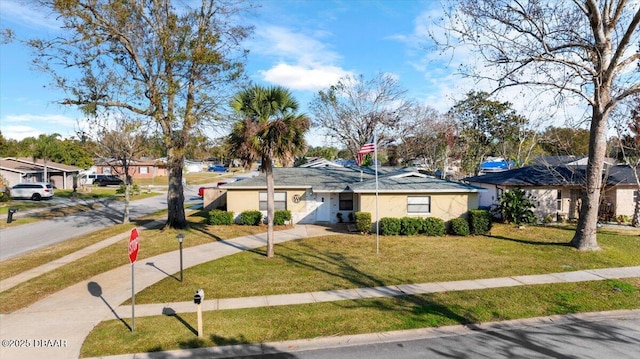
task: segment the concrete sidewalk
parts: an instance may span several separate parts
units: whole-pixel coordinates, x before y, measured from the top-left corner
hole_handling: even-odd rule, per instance
[[[0,351],[0,358],[76,358],[86,337],[95,326],[103,320],[130,318],[130,306],[117,307],[131,297],[131,265],[126,265],[98,275],[44,298],[28,307],[6,315],[0,315],[0,338],[4,341]],[[204,310],[220,310],[275,305],[282,305],[416,294],[442,291],[480,289],[507,286],[600,280],[611,278],[640,277],[640,267],[630,267],[558,273],[551,274],[462,281],[416,284],[319,292],[243,298],[205,300]],[[266,245],[266,233],[227,240],[215,242],[184,249],[184,269],[243,251]],[[154,265],[135,265],[135,292],[139,291],[167,277],[167,273],[171,274],[179,272],[179,263],[176,252],[170,252],[143,260]],[[291,229],[275,232],[276,243],[337,233],[331,229],[310,225],[298,225]],[[188,302],[142,305],[136,305],[136,317],[195,311],[195,304]],[[42,343],[52,344],[45,348]]]
[[[328,302],[408,295],[415,295],[451,291],[476,290],[493,288],[543,284],[595,281],[610,279],[640,277],[640,266],[634,267],[610,268],[546,274],[483,279],[388,286],[289,294],[231,298],[212,299],[203,301],[201,310],[208,311],[264,307]],[[150,304],[135,306],[136,317],[196,312],[197,306],[191,301]],[[126,318],[131,316],[131,305],[117,307],[115,312],[118,317]]]
[[[0,349],[0,358],[10,358],[15,359],[41,357],[53,358],[78,358],[83,341],[93,327],[104,320],[119,318],[113,308],[131,297],[131,265],[125,265],[76,284],[42,299],[28,307],[9,314],[0,315],[0,337],[3,341],[3,345]],[[266,232],[225,241],[220,241],[184,249],[184,269],[247,250],[257,248],[266,245]],[[176,259],[177,252],[169,252],[144,260],[155,265],[135,265],[135,290],[139,291],[165,278],[167,273],[175,273],[179,271],[179,263]],[[315,226],[296,226],[290,230],[276,231],[275,243],[332,233]],[[40,344],[44,342],[58,344],[54,347],[44,347]]]

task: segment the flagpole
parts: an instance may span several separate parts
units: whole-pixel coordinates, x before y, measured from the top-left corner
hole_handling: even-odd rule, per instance
[[[375,129],[374,130],[374,157],[375,179],[375,186],[376,190],[375,194],[376,208],[376,253],[379,254],[379,218],[378,203],[379,205],[378,196],[379,192],[378,187],[378,177],[377,154],[377,139]]]

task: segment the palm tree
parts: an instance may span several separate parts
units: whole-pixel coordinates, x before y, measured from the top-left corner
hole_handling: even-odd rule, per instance
[[[236,153],[245,164],[254,162],[258,158],[262,159],[261,170],[266,174],[267,196],[267,217],[268,221],[267,246],[267,258],[274,257],[274,238],[273,219],[275,210],[274,191],[273,164],[274,159],[278,159],[285,163],[290,163],[296,155],[304,153],[306,146],[304,136],[310,126],[310,119],[305,114],[297,114],[298,104],[289,91],[285,88],[276,86],[267,88],[259,86],[254,86],[236,94],[229,104],[243,119],[235,123],[229,141]]]

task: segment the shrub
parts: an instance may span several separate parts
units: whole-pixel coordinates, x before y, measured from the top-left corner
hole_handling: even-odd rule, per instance
[[[400,219],[391,217],[384,217],[380,219],[379,225],[380,233],[381,234],[386,236],[391,235],[399,235],[401,227]]]
[[[369,233],[371,229],[371,214],[368,212],[356,212],[355,214],[356,228],[362,233]]]
[[[519,188],[504,191],[500,197],[497,209],[507,223],[514,223],[517,225],[535,223],[536,219],[531,209],[535,207],[531,199],[531,195],[526,193],[525,191]]]
[[[455,218],[451,220],[450,221],[450,233],[454,235],[456,235],[465,236],[470,234],[469,225],[466,219],[462,218]]]
[[[436,217],[427,217],[423,219],[423,226],[422,233],[428,236],[441,236],[445,234],[446,226],[444,220]]]
[[[418,217],[404,217],[400,219],[400,233],[404,235],[409,235],[407,236],[415,235],[423,231],[423,220]]]
[[[0,202],[6,202],[10,200],[10,189],[8,181],[1,175],[0,176]]]
[[[626,215],[621,215],[623,214],[616,216],[616,221],[618,224],[631,223],[631,219]]]
[[[481,235],[485,234],[489,232],[492,226],[492,215],[490,211],[486,210],[479,209],[469,210],[469,225],[470,233],[476,235]]]
[[[209,212],[209,218],[208,223],[211,225],[232,225],[234,221],[234,213],[232,212],[223,211],[218,209],[214,209]]]
[[[140,193],[140,189],[138,185],[136,184],[131,185],[130,194],[134,195]],[[116,194],[125,194],[126,192],[126,186],[125,184],[121,184],[117,190],[116,188]]]
[[[261,222],[263,217],[261,212],[256,210],[247,210],[249,211],[244,211],[240,213],[239,218],[239,224],[244,225],[251,225],[255,226],[260,225]]]
[[[283,225],[288,221],[292,220],[292,215],[290,210],[276,210],[274,213],[274,225]]]

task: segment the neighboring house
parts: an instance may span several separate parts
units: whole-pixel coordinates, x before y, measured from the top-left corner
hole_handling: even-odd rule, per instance
[[[488,191],[479,194],[479,206],[485,208],[489,208],[497,204],[499,198],[505,190],[520,188],[530,194],[535,206],[534,213],[539,220],[543,220],[550,215],[554,221],[561,217],[567,219],[577,219],[578,217],[584,191],[586,166],[545,166],[539,165],[519,168],[506,171],[465,178],[465,182],[482,187]],[[603,176],[605,188],[601,196],[601,203],[599,209],[599,216],[601,220],[608,221],[619,215],[632,216],[638,196],[638,187],[633,173],[633,169],[625,165],[610,166]]]
[[[0,174],[7,179],[10,187],[20,183],[37,182],[49,182],[57,189],[72,189],[74,177],[80,173],[83,169],[73,166],[66,165],[47,160],[46,166],[47,170],[47,179],[44,178],[44,171],[45,165],[43,160],[39,159],[35,160],[27,158],[4,158],[0,160]]]
[[[531,161],[531,165],[552,166],[550,167],[562,165],[571,166],[586,166],[588,162],[588,157],[586,156],[565,155],[561,156],[543,155],[535,158]],[[616,165],[616,161],[613,158],[605,157],[604,162],[605,166],[611,166]]]
[[[151,178],[159,176],[168,176],[168,171],[166,162],[158,160],[131,160],[129,163],[129,174],[133,179],[144,178]],[[114,160],[97,162],[95,166],[97,174],[110,174],[120,176],[124,174],[124,170],[120,161]]]
[[[353,213],[359,211],[371,213],[372,220],[376,222],[376,206],[378,218],[391,217],[417,216],[422,217],[432,216],[447,220],[459,217],[465,217],[469,210],[478,208],[478,193],[484,189],[462,183],[438,179],[407,168],[402,169],[385,167],[379,169],[377,185],[378,198],[376,201],[376,182],[374,169],[368,168],[355,168],[322,167],[318,168],[275,168],[274,173],[276,210],[287,209],[291,211],[293,223],[339,223],[338,212],[346,223]],[[261,210],[266,216],[266,204],[267,200],[265,174],[221,186],[226,192],[226,208],[237,216],[245,210]]]
[[[207,169],[207,167],[204,162],[199,162],[187,160],[185,160],[184,163],[184,168],[186,173],[194,173],[203,172],[206,167]]]
[[[308,162],[299,166],[301,168],[305,168],[312,167],[310,168],[325,167],[344,167],[343,165],[327,159],[319,157],[314,157],[306,159]]]

